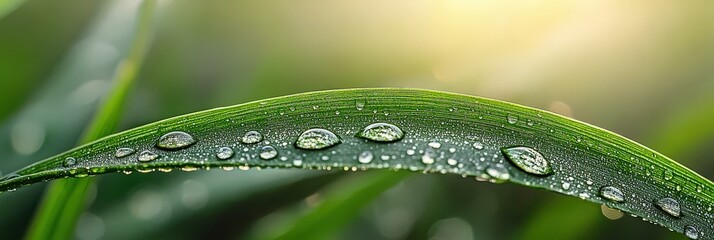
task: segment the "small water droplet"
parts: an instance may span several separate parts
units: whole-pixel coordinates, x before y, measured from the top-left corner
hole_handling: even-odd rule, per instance
[[[569,189],[571,184],[567,182],[563,182],[561,186],[564,190],[568,190]]]
[[[230,158],[234,156],[234,151],[229,147],[222,147],[218,149],[216,153],[216,157],[220,160],[225,160]]]
[[[373,154],[369,151],[364,151],[358,156],[358,160],[361,164],[362,163],[366,164],[371,162],[373,158]]]
[[[458,164],[458,161],[454,159],[449,159],[447,160],[447,164],[448,164],[452,166],[454,166]]]
[[[259,155],[261,159],[268,160],[275,158],[278,154],[277,150],[274,147],[270,146],[266,146],[262,147]]]
[[[64,161],[63,166],[66,167],[70,167],[76,165],[77,162],[75,158],[71,157],[67,157]]]
[[[415,154],[416,153],[415,150],[411,149],[409,149],[405,152],[408,153],[406,154],[410,156]]]
[[[519,121],[519,117],[516,115],[510,114],[509,113],[507,117],[508,123],[513,124],[517,123]]]
[[[690,239],[698,239],[699,237],[699,231],[693,226],[685,226],[684,231],[685,236],[689,238]]]
[[[364,128],[357,136],[363,138],[373,141],[378,142],[392,142],[397,141],[403,138],[404,134],[402,130],[398,127],[394,125],[386,123],[374,123]]]
[[[148,150],[145,150],[138,155],[137,160],[141,162],[147,162],[152,161],[158,158],[159,156],[159,155]]]
[[[484,149],[484,145],[480,142],[476,142],[471,145],[475,148],[474,149],[478,150],[482,150]]]
[[[441,143],[437,142],[432,142],[428,143],[428,146],[435,149],[439,149],[441,147]]]
[[[696,191],[700,193],[703,191],[703,186],[700,185],[696,187]]]
[[[355,105],[357,110],[360,111],[362,111],[364,109],[366,102],[363,100],[358,99],[358,100],[355,101]]]
[[[130,155],[136,152],[135,151],[135,150],[131,148],[128,148],[124,147],[116,150],[115,155],[116,158],[122,158]]]
[[[434,163],[436,160],[436,153],[433,149],[429,148],[425,150],[424,153],[421,158],[422,163],[429,165]]]
[[[549,163],[540,153],[533,149],[528,147],[510,147],[501,149],[503,153],[506,157],[509,160],[519,168],[525,172],[537,175],[547,175],[552,173],[552,169]]]
[[[599,189],[601,190],[599,191],[600,195],[601,196],[606,199],[617,202],[623,202],[624,200],[624,196],[623,192],[619,189],[615,187],[611,186],[605,186]]]
[[[667,197],[656,201],[655,204],[658,208],[670,215],[674,217],[679,218],[681,215],[681,209],[679,204],[678,201],[672,198]]]
[[[309,150],[317,150],[326,148],[337,145],[341,142],[340,138],[332,132],[328,130],[319,128],[314,128],[306,131],[301,134],[296,141],[295,145],[297,148]]]
[[[677,190],[675,191],[681,191],[682,189],[683,188],[679,185],[676,185],[675,189]]]
[[[260,142],[263,138],[262,134],[256,131],[248,131],[250,132],[246,132],[242,138],[241,141],[246,144],[252,144]]]
[[[293,161],[293,165],[298,166],[302,166],[303,162],[301,159],[296,159],[294,160]]]
[[[161,149],[168,150],[176,150],[185,148],[190,146],[196,143],[195,139],[192,136],[185,132],[179,131],[173,131],[175,132],[170,132],[160,137],[156,144],[156,147]]]
[[[510,179],[510,174],[506,168],[503,164],[496,164],[490,166],[486,169],[486,173],[493,178],[505,181]]]
[[[664,179],[667,180],[671,180],[673,177],[673,172],[671,170],[667,169],[666,171],[665,169],[663,176],[664,174]]]

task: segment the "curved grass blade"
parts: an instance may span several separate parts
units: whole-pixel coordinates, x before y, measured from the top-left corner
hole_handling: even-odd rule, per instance
[[[303,168],[356,170],[361,169],[391,169],[458,174],[496,182],[508,181],[536,188],[541,188],[602,204],[644,217],[651,221],[679,232],[690,226],[696,228],[699,238],[709,238],[712,231],[712,218],[708,210],[713,201],[711,182],[663,155],[608,131],[546,112],[499,101],[449,93],[410,89],[353,89],[307,93],[270,99],[229,107],[215,109],[172,118],[110,136],[72,150],[27,167],[0,181],[0,190],[7,190],[40,181],[68,177],[79,177],[117,171],[152,171],[157,169],[178,168],[185,170],[219,167]],[[404,133],[403,139],[393,141],[394,132],[378,128],[371,129],[371,134],[361,134],[377,142],[355,136],[373,123],[387,123],[399,127]],[[609,194],[600,195],[600,187],[614,186],[623,193],[623,202]],[[677,201],[680,211],[675,213],[673,204],[658,208],[656,203],[664,198],[671,198]],[[308,129],[325,128],[338,136],[337,140],[322,132]],[[262,137],[258,141],[250,135],[242,139],[248,131],[257,131]],[[119,148],[130,148],[130,155],[116,154]],[[71,166],[63,165],[69,157],[77,161]],[[295,140],[301,135],[309,140],[296,144]]]

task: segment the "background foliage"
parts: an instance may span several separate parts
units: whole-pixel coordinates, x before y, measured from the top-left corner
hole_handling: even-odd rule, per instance
[[[700,1],[668,2],[634,1],[456,1],[260,1],[256,2],[160,0],[156,14],[155,37],[129,99],[119,129],[125,129],[183,113],[297,92],[350,87],[418,87],[490,97],[546,109],[606,128],[648,145],[711,179],[714,173],[707,149],[713,144],[714,63],[714,2]],[[0,18],[0,88],[3,92],[0,104],[0,171],[7,172],[73,147],[110,85],[119,61],[128,55],[140,1],[51,1],[29,0]],[[273,229],[290,217],[313,208],[334,184],[359,180],[365,173],[331,173],[283,170],[212,172],[103,175],[90,189],[90,206],[83,215],[75,233],[77,239],[196,238],[207,235],[223,238],[241,238]],[[335,234],[344,239],[484,239],[556,237],[650,239],[671,238],[667,230],[627,216],[612,221],[602,215],[598,205],[508,184],[498,186],[452,176],[423,176],[413,177],[382,194],[345,228]],[[0,196],[1,212],[2,239],[18,239],[25,233],[45,185],[40,184]]]

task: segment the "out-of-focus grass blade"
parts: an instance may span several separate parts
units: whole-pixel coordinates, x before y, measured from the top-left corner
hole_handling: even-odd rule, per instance
[[[121,118],[124,101],[141,65],[150,40],[151,28],[154,10],[156,4],[155,0],[145,0],[140,8],[140,15],[132,48],[126,59],[122,62],[117,70],[114,88],[96,114],[94,119],[84,134],[81,143],[87,143],[113,132]],[[75,228],[76,221],[85,208],[86,193],[87,189],[92,182],[90,179],[65,179],[53,183],[48,190],[29,231],[27,239],[47,239],[54,238],[65,239],[70,237]]]
[[[349,89],[307,93],[264,100],[175,117],[113,135],[69,151],[20,170],[0,181],[0,189],[10,189],[40,181],[66,177],[80,177],[118,171],[148,171],[177,168],[189,171],[199,168],[232,167],[346,169],[391,169],[458,174],[496,182],[506,181],[574,196],[635,214],[679,232],[694,226],[704,239],[711,230],[712,219],[706,216],[706,209],[713,203],[711,182],[663,155],[618,135],[599,128],[543,111],[499,101],[457,94],[413,89]],[[254,134],[245,134],[251,131],[262,133],[262,138]],[[611,187],[603,193],[600,188]]]
[[[4,1],[0,1],[0,21],[4,17],[9,14],[16,9],[23,3],[26,1],[24,0],[2,0]]]

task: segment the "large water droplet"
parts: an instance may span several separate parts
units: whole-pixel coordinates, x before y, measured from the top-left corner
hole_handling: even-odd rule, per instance
[[[424,153],[421,158],[422,163],[429,165],[434,163],[436,160],[437,155],[436,154],[435,150],[431,149],[433,148],[429,148],[425,150]]]
[[[366,104],[364,100],[356,100],[355,104],[356,108],[358,111],[362,111],[364,109],[365,105]]]
[[[624,196],[623,192],[619,189],[615,187],[611,186],[605,186],[601,188],[599,192],[602,197],[609,200],[617,202],[623,202],[624,200]]]
[[[250,144],[258,143],[258,142],[262,141],[263,137],[259,132],[255,131],[250,131],[246,133],[245,134],[241,139],[243,143]]]
[[[216,157],[220,160],[225,160],[230,158],[233,157],[234,153],[234,151],[229,147],[222,147],[218,149],[216,153]]]
[[[369,151],[364,151],[358,156],[358,160],[361,164],[362,163],[366,164],[371,162],[373,158],[373,154]]]
[[[71,157],[67,157],[64,161],[63,166],[66,167],[70,167],[76,165],[77,162],[75,158]]]
[[[552,169],[549,163],[540,153],[533,149],[528,147],[510,147],[508,148],[501,148],[502,152],[506,157],[509,160],[519,168],[528,173],[539,175],[547,175],[552,173]]]
[[[130,155],[134,153],[135,151],[134,149],[130,148],[123,147],[116,150],[115,155],[116,158],[122,158]]]
[[[681,215],[681,209],[679,204],[678,201],[672,198],[667,197],[656,201],[655,204],[658,208],[670,215],[679,218]]]
[[[167,150],[176,150],[185,148],[190,146],[196,143],[193,137],[187,133],[180,131],[173,131],[175,132],[170,132],[161,136],[156,144],[156,147]]]
[[[315,150],[327,148],[341,143],[340,138],[332,132],[325,129],[318,128],[314,128],[306,131],[301,134],[295,142],[295,146],[298,148],[310,150]]]
[[[137,160],[141,162],[147,162],[152,161],[158,158],[159,156],[159,155],[148,150],[145,150],[138,155]]]
[[[392,142],[397,141],[403,138],[404,134],[402,130],[398,127],[394,125],[386,123],[374,123],[364,128],[357,136],[363,138],[373,141],[378,142]]]
[[[261,159],[268,160],[275,158],[278,154],[277,150],[274,147],[270,146],[265,146],[261,148],[260,153],[259,155]]]
[[[685,236],[691,239],[698,239],[699,235],[699,231],[693,226],[685,226],[684,231]]]
[[[507,117],[508,123],[513,124],[517,123],[519,121],[519,117],[516,115],[510,114],[509,113]]]
[[[486,170],[486,173],[493,178],[500,180],[505,181],[510,179],[510,174],[507,169],[503,164],[497,164],[489,166]]]

